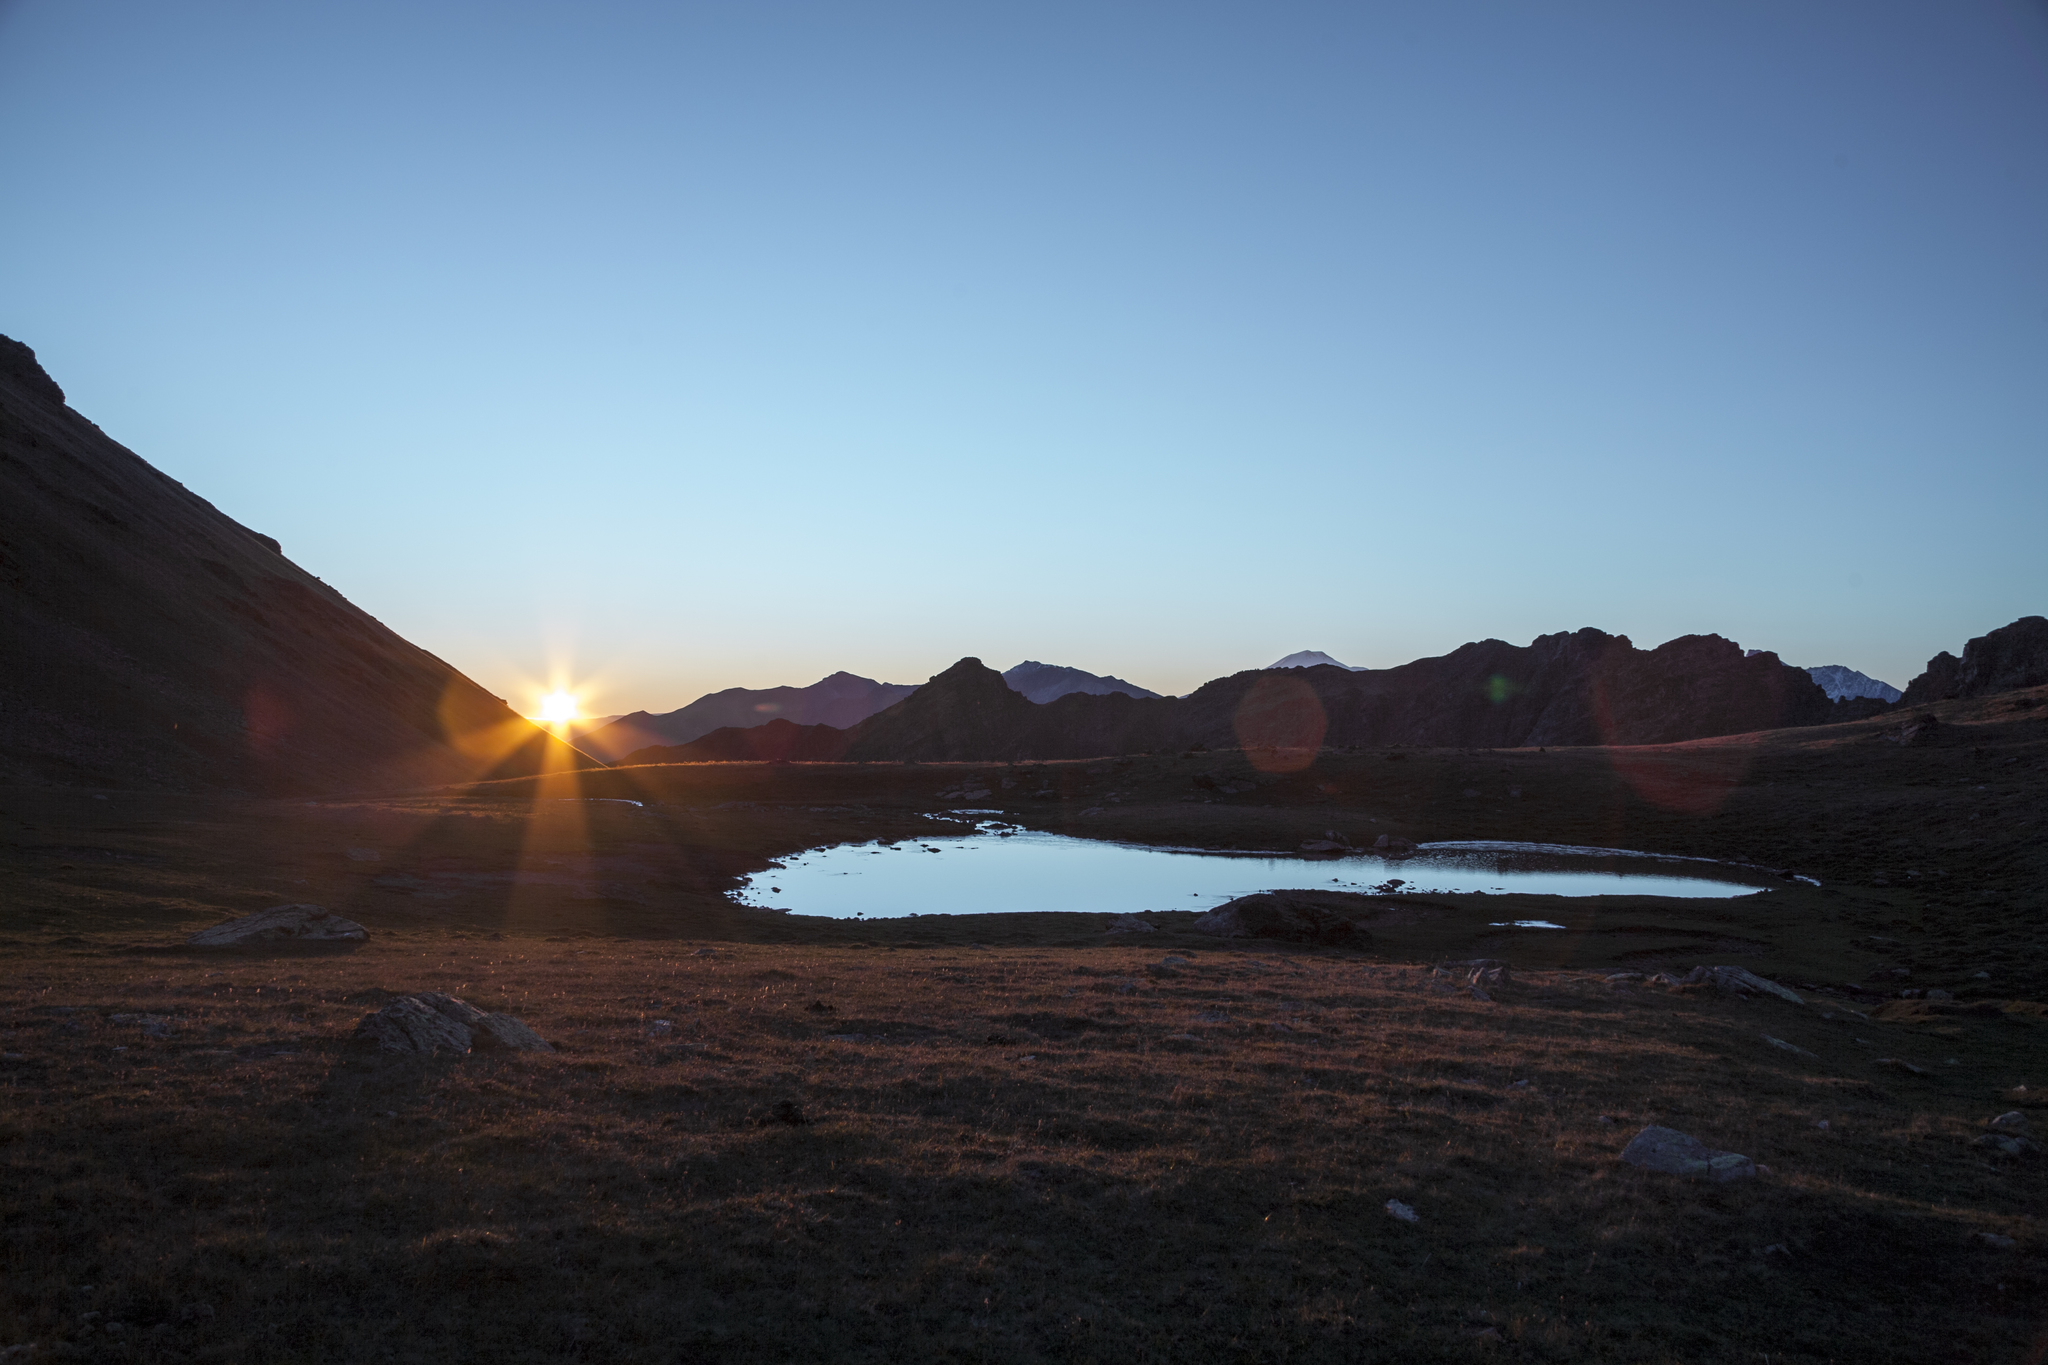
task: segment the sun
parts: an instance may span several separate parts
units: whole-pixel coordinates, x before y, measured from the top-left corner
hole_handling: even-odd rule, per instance
[[[558,724],[574,721],[578,717],[579,709],[576,697],[566,692],[556,691],[542,698],[539,719],[547,723]]]

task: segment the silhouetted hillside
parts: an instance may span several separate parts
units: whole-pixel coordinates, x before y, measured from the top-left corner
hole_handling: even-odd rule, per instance
[[[1138,698],[1155,697],[1160,695],[1114,676],[1096,675],[1077,668],[1044,664],[1036,661],[1026,661],[1002,672],[1002,677],[1010,687],[1033,702],[1045,703],[1071,693],[1105,694],[1119,692]]]
[[[1331,665],[1250,671],[1210,682],[1183,699],[1071,693],[1043,706],[1028,702],[976,659],[964,659],[907,698],[837,737],[813,731],[791,740],[787,758],[944,761],[1070,758],[1194,747],[1309,749],[1322,745],[1394,745],[1495,747],[1652,744],[1836,720],[1838,710],[1805,672],[1715,636],[1687,636],[1643,652],[1625,638],[1589,629],[1541,637],[1525,648],[1488,640],[1392,669],[1355,671]],[[676,761],[685,755],[654,749],[633,756],[635,761]],[[740,741],[721,740],[727,753]]]
[[[1928,662],[1926,670],[1909,684],[1899,703],[1907,707],[1936,701],[1981,696],[2048,683],[2048,618],[2029,615],[1967,642],[1961,660],[1943,650]]]
[[[449,666],[402,639],[283,556],[276,541],[243,527],[121,446],[71,409],[26,345],[0,337],[0,694],[0,780],[279,791],[409,786],[593,765]]]
[[[778,719],[798,726],[825,725],[845,729],[913,693],[917,685],[889,684],[839,671],[807,687],[782,686],[763,689],[731,688],[707,695],[670,713],[633,712],[582,738],[583,748],[607,758],[618,758],[650,745],[683,745],[726,727],[756,727]]]

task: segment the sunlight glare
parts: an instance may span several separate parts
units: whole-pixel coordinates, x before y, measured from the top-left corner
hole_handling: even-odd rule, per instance
[[[540,719],[551,724],[565,723],[577,719],[579,712],[578,702],[574,695],[558,690],[544,697],[541,702]]]

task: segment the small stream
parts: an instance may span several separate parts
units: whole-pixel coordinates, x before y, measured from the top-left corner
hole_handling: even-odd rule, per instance
[[[1613,894],[1723,898],[1750,894],[1780,883],[1769,870],[1708,861],[1564,846],[1491,843],[1432,844],[1401,860],[1361,855],[1310,858],[1135,846],[1026,830],[1000,822],[984,820],[971,833],[918,840],[847,844],[805,851],[747,879],[733,895],[742,905],[829,918],[892,918],[916,915],[1054,912],[1105,913],[1207,909],[1247,893],[1284,888],[1374,893],[1527,893],[1579,897]]]

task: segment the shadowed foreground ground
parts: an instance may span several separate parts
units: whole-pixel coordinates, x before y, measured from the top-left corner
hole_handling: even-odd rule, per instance
[[[413,1361],[590,1359],[2023,1361],[2048,1352],[2043,1157],[1998,1158],[1973,1142],[1991,1116],[2017,1108],[2048,1130],[2044,852],[2038,822],[2048,803],[2048,697],[1944,704],[1937,738],[1893,745],[1876,723],[1629,751],[1325,753],[1293,772],[1264,755],[1195,753],[1052,766],[717,765],[291,803],[95,790],[1,792],[0,988],[0,1348],[37,1343],[11,1359]],[[1102,916],[951,916],[851,925],[736,910],[722,895],[737,876],[801,848],[850,839],[930,837],[967,785],[1035,827],[1140,841],[1286,850],[1308,837],[1526,838],[1746,859],[1821,879],[1730,902],[1387,896],[1362,913],[1371,944],[1343,954],[1160,933],[1106,936]],[[440,988],[521,1016],[562,1048],[553,1056],[380,1063],[345,1046],[355,1021],[393,993]],[[317,900],[371,927],[357,953],[206,957],[178,945],[224,914]],[[1621,1168],[1615,1154],[1644,1122],[1664,1122],[1769,1165],[1757,1181],[1708,1189]],[[1606,982],[1608,971],[1730,960],[1819,992],[1806,1007]],[[1458,955],[1508,959],[1518,983],[1482,1003],[1429,970]],[[1491,929],[1524,915],[1568,923],[1564,934]],[[1896,998],[1931,986],[1955,993],[1954,1007]]]
[[[40,959],[6,986],[6,1337],[114,1360],[1103,1359],[2018,1360],[2042,1323],[2042,1164],[1994,1160],[1971,1141],[2042,1057],[2043,1023],[2016,1014],[1862,1021],[1837,1011],[1609,984],[1592,974],[1538,973],[1482,1004],[1418,967],[1281,949],[1163,953],[1135,946],[1008,950],[494,944],[405,935],[350,956],[212,962],[91,953]],[[342,1038],[388,992],[429,986],[519,1014],[563,1047],[559,1056],[404,1064],[351,1056]],[[1755,1182],[1705,1188],[1619,1166],[1615,1154],[1644,1122],[1677,1126],[1770,1166]],[[166,1015],[167,1039],[108,1015]],[[785,1100],[811,1121],[794,1127],[768,1117]],[[1415,1226],[1384,1212],[1390,1198],[1417,1209]],[[1926,1075],[1875,1065],[1879,1054],[1913,1061]]]

